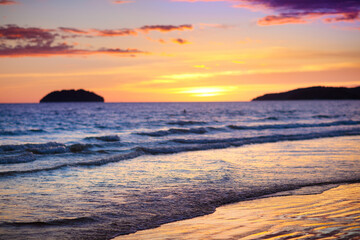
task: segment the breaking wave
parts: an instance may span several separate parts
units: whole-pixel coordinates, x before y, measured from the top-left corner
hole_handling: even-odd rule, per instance
[[[351,120],[347,121],[338,121],[322,123],[310,124],[305,123],[277,124],[269,124],[249,126],[243,125],[228,125],[225,127],[210,127],[188,128],[172,128],[165,130],[161,130],[149,132],[140,132],[135,134],[139,135],[154,137],[160,137],[172,135],[200,134],[210,133],[214,131],[220,131],[243,130],[259,130],[257,131],[272,129],[289,129],[306,128],[327,127],[338,126],[342,126],[359,125],[360,121],[354,121]]]
[[[55,166],[41,168],[0,172],[0,176],[4,176],[53,170],[68,167],[91,166],[98,166],[114,162],[132,159],[144,155],[150,155],[171,154],[183,152],[216,149],[222,149],[232,147],[237,147],[250,144],[255,144],[270,143],[284,141],[309,140],[311,139],[331,137],[347,136],[360,135],[360,128],[344,131],[338,130],[334,131],[320,132],[301,134],[262,136],[242,138],[231,138],[217,139],[213,138],[205,139],[173,139],[155,147],[137,146],[125,153],[117,154],[110,157],[100,157],[100,158],[87,161],[80,161],[69,163],[60,164]],[[69,149],[69,147],[56,143],[48,143],[47,145],[52,145],[55,149],[62,148]],[[57,152],[53,150],[49,150],[46,152]],[[24,147],[24,145],[19,145],[19,147]],[[41,146],[44,144],[37,144]]]

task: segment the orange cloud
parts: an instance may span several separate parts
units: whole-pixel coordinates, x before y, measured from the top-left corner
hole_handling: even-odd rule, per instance
[[[349,22],[353,22],[357,20],[360,20],[359,12],[347,12],[349,13],[344,13],[338,14],[338,16],[337,17],[329,18],[324,19],[324,21],[329,23],[334,22],[344,21]]]
[[[299,17],[293,16],[282,16],[270,15],[272,16],[267,16],[259,20],[258,20],[257,24],[262,26],[271,25],[289,24],[289,23],[293,24],[297,24],[302,23],[300,24],[307,23],[307,21]]]

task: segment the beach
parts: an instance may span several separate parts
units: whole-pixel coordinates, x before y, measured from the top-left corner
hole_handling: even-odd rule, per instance
[[[336,187],[317,194],[296,195],[264,198],[260,199],[241,202],[220,207],[212,214],[192,219],[167,224],[155,229],[140,231],[134,234],[114,238],[114,240],[120,240],[151,239],[155,240],[168,239],[180,239],[184,240],[197,239],[224,239],[331,239],[360,239],[360,184],[350,184]]]

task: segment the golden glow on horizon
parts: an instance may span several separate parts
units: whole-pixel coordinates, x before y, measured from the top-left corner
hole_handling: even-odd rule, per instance
[[[186,94],[190,94],[191,96],[200,97],[206,97],[222,95],[227,93],[230,92],[237,90],[238,87],[234,86],[214,86],[212,87],[193,87],[176,90],[175,93]]]

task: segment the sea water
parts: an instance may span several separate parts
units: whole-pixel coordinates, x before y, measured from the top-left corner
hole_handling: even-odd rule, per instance
[[[115,236],[155,227],[161,224],[211,213],[219,206],[229,203],[283,193],[302,194],[296,189],[324,189],[335,184],[359,182],[360,178],[359,150],[360,128],[360,101],[274,101],[270,102],[203,103],[58,103],[36,104],[0,104],[0,239],[109,239]]]

